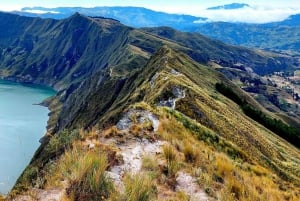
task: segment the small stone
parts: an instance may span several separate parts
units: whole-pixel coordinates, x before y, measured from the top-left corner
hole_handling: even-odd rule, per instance
[[[95,148],[95,144],[94,143],[90,143],[88,146],[89,149],[91,149]]]

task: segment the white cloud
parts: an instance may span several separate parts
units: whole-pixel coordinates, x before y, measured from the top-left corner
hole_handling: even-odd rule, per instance
[[[263,23],[281,21],[287,18],[291,15],[295,14],[300,13],[300,9],[287,8],[283,9],[277,8],[271,8],[256,6],[258,7],[248,7],[240,9],[230,10],[203,10],[199,15],[209,18],[212,21],[238,22],[257,23]]]
[[[37,14],[47,14],[45,13],[59,14],[60,12],[55,11],[51,11],[37,10],[24,10],[24,12],[32,13]]]
[[[10,11],[19,10],[23,7],[20,6],[10,5],[1,5],[0,8],[1,11]]]
[[[300,7],[299,0],[293,0],[285,1],[283,0],[265,1],[264,0],[260,1],[247,0],[241,1],[227,1],[223,0],[222,2],[216,2],[212,5],[206,5],[199,3],[199,5],[191,5],[187,4],[178,6],[179,5],[171,5],[167,7],[149,6],[153,9],[170,13],[188,14],[200,17],[206,17],[210,19],[207,21],[215,21],[236,22],[259,23],[265,23],[272,22],[281,21],[287,18],[291,15],[296,14],[300,14]],[[232,10],[205,10],[209,7],[222,5],[231,3],[233,2],[248,3],[250,7]],[[199,23],[203,23],[200,20]]]
[[[300,13],[300,5],[299,0],[222,0],[215,1],[193,0],[186,1],[178,0],[167,0],[163,1],[157,0],[148,1],[144,0],[103,0],[99,1],[91,0],[63,0],[65,1],[57,0],[46,1],[36,0],[30,0],[26,1],[20,0],[8,0],[6,3],[0,4],[0,10],[19,10],[23,7],[28,6],[42,6],[46,7],[71,6],[81,6],[85,7],[102,6],[139,6],[149,8],[157,11],[161,11],[170,13],[185,14],[193,15],[199,17],[205,17],[209,18],[209,21],[243,22],[254,23],[264,23],[284,20],[291,15]],[[206,10],[207,7],[213,7],[232,3],[233,2],[250,4],[250,7],[234,10]],[[36,13],[41,11],[33,11]]]

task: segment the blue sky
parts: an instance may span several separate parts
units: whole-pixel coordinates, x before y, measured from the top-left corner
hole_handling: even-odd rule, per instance
[[[278,7],[280,8],[285,7],[294,7],[298,5],[300,0],[6,0],[8,1],[0,0],[5,2],[0,3],[0,8],[13,9],[17,9],[21,7],[30,6],[43,6],[47,7],[70,6],[80,6],[84,7],[103,6],[113,6],[117,5],[122,6],[135,6],[150,7],[159,9],[164,10],[176,10],[180,8],[190,8],[193,10],[198,7],[199,8],[207,7],[226,4],[235,2],[240,3],[246,3],[254,5],[262,5]]]
[[[300,0],[226,0],[5,0],[7,1],[1,0],[0,1],[5,1],[0,3],[0,10],[18,10],[23,7],[38,6],[50,7],[69,6],[94,7],[95,6],[136,6],[149,8],[155,10],[172,13],[189,14],[199,16],[207,17],[214,21],[218,20],[229,21],[257,22],[259,23],[282,20],[286,18],[291,14],[300,13]],[[220,11],[207,11],[206,8],[208,7],[228,4],[233,2],[249,4],[252,7],[231,11],[222,10]]]

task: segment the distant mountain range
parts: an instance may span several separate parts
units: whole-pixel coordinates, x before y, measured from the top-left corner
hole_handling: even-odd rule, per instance
[[[209,10],[219,10],[223,9],[228,10],[239,9],[247,7],[250,7],[249,4],[241,3],[231,3],[233,4],[228,4],[220,6],[212,7],[206,9]]]
[[[13,12],[16,14],[33,17],[51,18],[58,19],[66,18],[72,15],[77,12],[89,16],[103,16],[103,17],[116,19],[122,22],[123,24],[135,27],[144,27],[169,26],[174,27],[178,29],[187,29],[193,25],[195,21],[204,21],[208,18],[197,17],[189,15],[170,14],[162,12],[157,12],[149,9],[138,7],[96,7],[92,8],[74,7],[42,8],[44,7],[25,7],[19,12]]]
[[[262,24],[231,23],[225,22],[220,22],[208,23],[202,24],[196,27],[192,27],[189,31],[197,32],[205,35],[222,41],[230,44],[263,49],[267,50],[278,51],[286,51],[295,53],[300,51],[300,15],[295,15],[286,20],[281,22]]]
[[[72,7],[44,8],[42,7],[27,7],[19,11],[13,12],[16,14],[33,17],[51,18],[58,19],[66,18],[77,12],[89,16],[100,16],[117,19],[122,23],[126,25],[138,28],[143,27],[151,27],[168,26],[182,31],[197,32],[230,44],[272,50],[299,52],[300,50],[300,14],[294,15],[283,21],[279,22],[260,24],[239,23],[217,22],[210,22],[206,17],[197,17],[189,15],[171,14],[160,12],[138,7],[96,7],[92,8]],[[234,3],[227,5],[209,8],[207,9],[237,9],[249,6],[248,4],[240,4]]]

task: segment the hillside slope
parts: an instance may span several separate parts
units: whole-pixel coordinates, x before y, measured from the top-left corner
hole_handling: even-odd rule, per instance
[[[242,65],[244,69],[256,72],[260,74],[277,71],[279,69],[293,69],[299,61],[291,57],[254,51],[249,49],[226,45],[218,41],[212,40],[198,34],[192,34],[179,32],[169,28],[158,28],[137,30],[123,25],[112,19],[86,17],[78,13],[64,20],[56,20],[22,17],[16,15],[1,13],[1,30],[9,30],[7,35],[4,31],[0,41],[1,58],[0,63],[0,77],[14,81],[29,82],[51,86],[58,90],[58,103],[52,107],[57,109],[55,115],[51,116],[49,128],[55,132],[62,129],[76,118],[79,123],[87,120],[81,119],[76,114],[82,104],[88,104],[83,97],[90,96],[84,91],[89,91],[90,82],[104,83],[107,75],[112,74],[116,75],[119,83],[120,76],[126,79],[127,73],[132,73],[145,65],[148,58],[164,44],[188,54],[192,58],[201,63],[213,61],[223,65],[233,67]],[[80,126],[87,127],[95,120],[93,119]],[[80,96],[72,95],[74,91],[79,91]],[[75,109],[70,110],[71,104],[75,104]],[[64,109],[59,117],[60,108]],[[57,124],[56,119],[60,119]],[[90,78],[93,74],[94,78]]]
[[[189,29],[189,31],[197,32],[215,39],[217,39],[229,44],[244,46],[249,47],[253,47],[267,50],[278,51],[285,51],[289,53],[293,53],[299,56],[300,44],[299,40],[300,32],[300,27],[297,23],[289,24],[289,20],[276,23],[259,24],[235,23],[218,22],[202,24],[200,26]]]
[[[277,54],[269,54],[257,52],[244,48],[226,45],[218,41],[209,39],[198,34],[193,34],[178,32],[169,28],[158,28],[137,30],[127,27],[112,19],[96,18],[86,17],[77,13],[66,19],[57,21],[56,20],[22,17],[16,15],[1,13],[0,17],[2,20],[0,26],[1,30],[9,30],[3,32],[0,39],[1,57],[0,68],[1,66],[0,76],[5,78],[14,77],[13,79],[26,82],[32,82],[50,85],[58,89],[66,88],[66,83],[80,82],[82,78],[88,75],[113,66],[123,66],[122,61],[135,60],[129,68],[133,69],[144,65],[147,58],[157,50],[161,45],[166,44],[170,45],[176,49],[180,49],[197,61],[204,63],[210,60],[214,60],[229,65],[240,63],[260,74],[271,72],[281,69],[291,68],[297,65],[297,59],[290,57]]]
[[[227,44],[221,42],[217,40],[209,39],[202,35],[195,33],[183,32],[177,31],[171,28],[165,27],[158,28],[144,28],[143,30],[152,34],[171,40],[188,47],[206,54],[209,58],[211,60],[218,63],[223,66],[240,66],[241,63],[244,68],[251,68],[256,74],[262,75],[277,71],[283,70],[287,70],[293,66],[297,63],[297,58],[293,58],[288,56],[260,51],[257,51],[242,47],[236,46],[231,46]]]
[[[121,62],[119,58],[125,58],[131,56],[133,60],[135,56],[131,54],[126,45],[126,41],[131,28],[123,26],[117,21],[104,19],[100,20],[89,18],[76,14],[67,19],[61,21],[49,20],[41,20],[33,18],[20,17],[15,15],[2,14],[4,19],[9,18],[11,22],[2,25],[0,29],[16,30],[20,30],[14,35],[9,34],[5,37],[1,37],[2,44],[1,75],[8,78],[12,76],[17,80],[25,82],[32,82],[50,85],[58,89],[63,88],[68,84],[82,80],[82,78],[111,65],[115,65]],[[143,58],[135,58],[143,63]],[[10,41],[9,47],[4,43]],[[27,24],[27,21],[32,22]]]
[[[187,56],[164,46],[150,59],[145,67],[137,74],[128,77],[117,92],[118,84],[114,84],[116,79],[113,75],[108,78],[107,84],[93,88],[91,97],[87,99],[89,105],[84,105],[78,115],[91,114],[91,108],[99,113],[99,118],[94,127],[86,130],[73,129],[64,131],[55,136],[37,152],[33,161],[20,178],[12,193],[23,194],[16,199],[36,193],[37,198],[42,195],[52,196],[54,191],[61,198],[65,196],[72,200],[104,200],[140,199],[144,195],[146,200],[208,200],[285,200],[297,200],[300,182],[299,173],[300,153],[297,149],[245,115],[236,104],[215,90],[215,84],[221,82],[233,85],[223,75],[212,69],[197,63]],[[93,191],[93,185],[98,185],[92,172],[97,160],[101,160],[100,164],[107,164],[98,169],[100,175],[107,175],[110,180],[102,176],[98,177],[105,186]],[[106,102],[112,91],[116,98],[101,112],[101,105]],[[90,166],[86,156],[91,157],[95,164]],[[236,88],[238,92],[251,99],[247,94]],[[87,121],[98,118],[91,116]],[[81,167],[76,168],[76,160]],[[111,119],[108,124],[104,119]],[[97,183],[91,185],[91,180]]]
[[[288,56],[261,51],[256,50],[256,51],[234,46],[230,46],[215,40],[208,39],[201,35],[193,33],[180,32],[167,27],[163,27],[159,28],[144,28],[143,30],[147,32],[169,40],[183,44],[189,48],[193,48],[195,52],[201,52],[204,50],[205,54],[209,55],[209,65],[221,72],[229,79],[249,93],[266,108],[273,113],[283,116],[283,120],[290,122],[299,128],[300,124],[299,119],[300,118],[299,101],[294,99],[294,91],[298,92],[297,80],[292,80],[297,77],[292,76],[297,72],[299,62],[297,58],[292,58]],[[271,77],[278,72],[283,73],[284,77],[292,82],[284,87],[278,82],[273,82],[267,77]],[[228,51],[223,50],[228,49]]]

